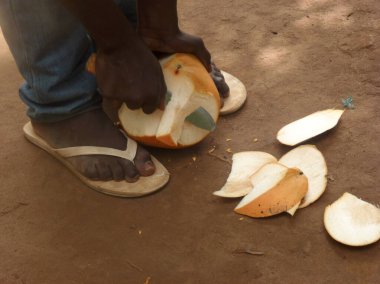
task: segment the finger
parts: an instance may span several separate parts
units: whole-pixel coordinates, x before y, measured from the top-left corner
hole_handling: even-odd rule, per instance
[[[133,101],[128,101],[130,102],[125,102],[129,109],[136,110],[140,108],[141,108],[141,103],[140,103]]]
[[[214,64],[215,63],[211,63],[212,69],[212,71],[210,72],[212,76],[219,77],[224,79],[224,75],[222,74],[221,70],[217,68]]]
[[[217,73],[221,73],[220,69],[218,68],[217,67],[214,62],[211,61],[212,70],[213,74],[214,72]]]
[[[227,85],[225,81],[221,81],[220,83],[216,84],[217,88],[219,93],[222,98],[227,98],[229,96],[230,92],[229,86]]]
[[[225,81],[226,80],[222,77],[217,76],[213,73],[211,73],[211,76],[216,86],[219,93],[222,98],[225,98],[229,96],[229,87]]]
[[[142,108],[142,109],[145,114],[149,114],[153,113],[156,109],[157,107],[154,105],[144,105]]]
[[[157,91],[158,90],[156,95],[155,98],[153,105],[157,107],[155,108],[164,108],[165,104],[165,99],[167,91],[167,89],[166,84],[162,73],[161,75],[161,80],[160,80],[156,83],[158,83]]]
[[[162,81],[161,87],[160,96],[158,96],[157,106],[159,106],[163,103],[161,102],[165,102],[167,92],[168,92],[166,84],[163,78]]]
[[[166,90],[166,86],[164,80],[161,84],[161,82],[158,83],[159,85],[156,92],[155,93],[151,100],[147,101],[142,107],[143,112],[147,114],[149,114],[153,113],[156,109],[161,107],[165,100]]]

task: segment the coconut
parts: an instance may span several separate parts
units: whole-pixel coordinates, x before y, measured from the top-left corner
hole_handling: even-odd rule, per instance
[[[337,241],[350,246],[364,246],[375,242],[380,239],[380,208],[362,200],[351,194],[346,192],[340,198],[330,205],[326,207],[324,214],[324,224],[329,235]]]
[[[216,122],[219,116],[221,103],[217,89],[211,77],[200,61],[194,55],[178,53],[160,60],[161,65],[168,92],[166,99],[166,104],[164,110],[158,109],[151,114],[145,114],[142,109],[134,110],[129,109],[124,103],[119,110],[119,119],[122,127],[130,137],[143,144],[151,146],[166,148],[181,148],[193,145],[203,140],[215,127]],[[95,67],[96,56],[92,54],[87,63],[87,70],[93,74],[96,72]]]
[[[264,165],[271,162],[275,162],[278,160],[268,153],[256,151],[247,151],[243,152],[235,153],[232,158],[232,164],[231,171],[227,179],[226,183],[219,191],[215,191],[213,194],[217,196],[231,198],[242,197],[249,193],[252,189],[251,176],[257,171]]]
[[[344,110],[330,109],[325,110],[316,112],[296,121],[293,122],[281,128],[277,134],[277,138],[281,143],[286,145],[293,146],[309,139],[327,131],[336,126]]]
[[[313,145],[302,145],[290,151],[283,156],[278,162],[290,168],[294,167],[298,168],[304,173],[308,180],[308,191],[306,195],[299,206],[299,208],[303,208],[309,205],[318,199],[322,195],[326,188],[327,184],[327,166],[324,158],[321,152]]]
[[[237,213],[253,217],[265,217],[275,215],[283,212],[293,207],[302,200],[302,198],[306,195],[308,187],[308,182],[306,177],[298,168],[288,168],[278,163],[269,163],[264,166],[252,176],[251,181],[254,186],[253,190],[248,193],[242,200],[235,209]]]
[[[193,145],[204,139],[211,131],[200,128],[185,119],[200,108],[207,112],[215,123],[218,119],[220,108],[220,100],[218,92],[212,79],[205,68],[195,56],[186,54],[177,53],[160,61],[168,91],[171,93],[171,97],[164,110],[158,109],[151,114],[145,114],[141,109],[135,110],[131,110],[124,104],[119,111],[119,118],[122,126],[129,136],[143,144],[154,146],[172,148],[179,148]]]

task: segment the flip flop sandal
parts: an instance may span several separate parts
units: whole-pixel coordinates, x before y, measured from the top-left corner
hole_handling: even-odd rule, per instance
[[[53,148],[47,144],[44,140],[35,133],[32,124],[28,122],[23,129],[26,138],[32,143],[46,151],[62,163],[85,184],[93,189],[106,194],[123,197],[137,197],[149,194],[158,190],[164,186],[169,180],[169,173],[165,167],[155,158],[151,156],[153,162],[156,168],[155,174],[147,177],[140,177],[139,180],[133,183],[129,183],[126,181],[102,181],[92,180],[84,176],[67,161],[67,158],[76,156],[89,155],[105,155],[119,157],[132,161],[132,164],[137,150],[137,143],[133,140],[127,137],[127,148],[125,151],[104,147],[86,146],[70,147],[58,149]]]
[[[221,110],[220,111],[220,115],[225,115],[233,113],[240,109],[244,104],[246,100],[247,96],[247,92],[245,87],[243,83],[238,79],[232,75],[224,71],[221,71],[223,75],[226,82],[230,89],[230,93],[228,97],[224,100],[224,104]]]

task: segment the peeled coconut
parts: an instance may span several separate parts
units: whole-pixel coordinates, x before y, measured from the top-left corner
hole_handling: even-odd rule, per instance
[[[300,169],[308,179],[308,191],[307,193],[299,205],[299,208],[303,208],[309,205],[318,199],[322,195],[326,188],[327,184],[327,166],[324,158],[321,152],[313,145],[302,145],[290,151],[283,156],[278,162],[290,168],[295,167]]]
[[[327,231],[330,235],[333,238],[337,241],[350,246],[364,246],[375,242],[380,239],[380,208],[362,200],[351,194],[346,192],[340,198],[330,205],[326,207],[324,215],[324,224]]]
[[[218,92],[212,79],[205,68],[195,56],[191,55],[178,53],[171,56],[160,61],[168,91],[172,94],[171,98],[164,110],[157,110],[153,113],[148,115],[141,110],[131,110],[124,104],[119,111],[119,119],[124,129],[129,136],[142,143],[147,145],[174,148],[179,148],[193,145],[201,141],[208,135],[210,131],[200,128],[185,120],[188,116],[201,107],[211,116],[215,123],[218,119],[220,108],[220,100]]]
[[[249,194],[245,196],[235,209],[235,212],[252,217],[267,217],[281,213],[293,207],[302,200],[302,198],[306,195],[308,188],[308,182],[306,177],[298,168],[288,168],[278,163],[270,163],[265,165],[257,172],[252,176],[251,181],[254,186],[253,190],[249,192]]]
[[[206,127],[200,127],[198,126],[206,123],[215,125],[219,116],[221,103],[218,91],[211,77],[200,61],[193,55],[178,53],[160,60],[161,65],[168,92],[170,95],[164,110],[158,109],[151,114],[145,114],[141,109],[135,110],[131,110],[124,103],[119,110],[119,117],[122,127],[130,137],[143,144],[157,147],[170,148],[181,148],[193,145],[201,141],[210,133],[211,129]],[[95,55],[88,60],[87,68],[90,72],[95,73]]]
[[[286,145],[293,146],[309,139],[327,131],[336,126],[344,110],[330,109],[325,110],[316,112],[296,121],[289,124],[280,129],[280,130],[277,134],[277,138],[281,143]]]
[[[248,151],[244,152],[235,153],[232,158],[232,164],[231,171],[227,179],[226,183],[219,191],[215,191],[213,194],[217,196],[231,198],[235,198],[244,196],[249,193],[252,189],[251,176],[257,171],[265,164],[278,161],[275,157],[269,154],[264,152],[254,151]]]

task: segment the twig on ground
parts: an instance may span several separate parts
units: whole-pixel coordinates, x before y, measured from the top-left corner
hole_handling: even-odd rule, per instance
[[[334,182],[335,180],[333,176],[331,175],[327,175],[326,177],[328,181]]]
[[[258,251],[254,251],[250,249],[235,249],[237,250],[233,251],[234,253],[243,254],[255,255],[259,256],[264,255],[264,252]]]
[[[219,156],[218,155],[213,153],[214,152],[208,152],[208,155],[212,156],[222,161],[226,162],[231,165],[232,165],[231,161],[223,157]]]
[[[134,268],[141,272],[144,270],[138,266],[130,261],[128,260],[126,260],[129,265]]]
[[[0,211],[0,217],[1,217],[10,213],[20,208],[20,207],[29,205],[29,203],[19,202],[18,203],[9,208],[5,208],[4,210]]]

